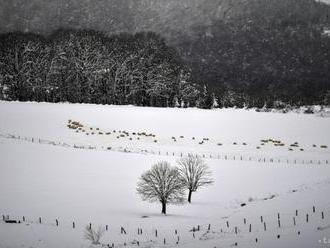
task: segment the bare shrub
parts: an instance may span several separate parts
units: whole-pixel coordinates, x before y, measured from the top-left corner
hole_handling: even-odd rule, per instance
[[[96,230],[95,230],[89,226],[86,226],[84,233],[84,238],[92,242],[92,244],[96,245],[100,244],[100,240],[104,233],[104,229],[101,227],[100,227]]]

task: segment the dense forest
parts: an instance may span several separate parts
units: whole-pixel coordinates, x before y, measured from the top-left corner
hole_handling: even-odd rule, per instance
[[[1,25],[0,48],[0,98],[8,100],[61,102],[61,101],[109,104],[131,104],[145,106],[195,106],[203,108],[220,107],[282,107],[286,105],[297,106],[313,104],[321,104],[330,105],[330,5],[314,0],[217,0],[211,1],[201,0],[163,1],[157,0],[121,1],[115,0],[101,1],[97,5],[88,0],[76,1],[44,1],[32,0],[22,6],[18,0],[10,1],[4,0],[0,14]],[[14,16],[10,11],[13,7],[16,11]]]
[[[59,30],[46,39],[41,36],[32,34],[12,33],[0,36],[0,61],[1,67],[0,72],[2,85],[3,97],[8,100],[61,102],[111,104],[132,104],[142,106],[176,106],[180,104],[187,106],[203,106],[198,103],[199,92],[197,87],[187,81],[189,77],[189,72],[185,67],[176,50],[167,46],[161,37],[153,33],[138,33],[134,35],[123,34],[107,37],[100,33],[92,31]]]

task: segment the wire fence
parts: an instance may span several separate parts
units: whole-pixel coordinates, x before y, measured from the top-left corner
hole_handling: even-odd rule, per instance
[[[52,140],[33,137],[29,137],[12,134],[6,134],[0,133],[0,137],[10,139],[20,140],[28,142],[48,145],[57,146],[68,148],[79,149],[94,150],[113,151],[126,153],[147,154],[164,156],[179,157],[184,157],[190,153],[201,156],[202,158],[209,159],[239,161],[254,162],[266,164],[283,164],[306,165],[329,165],[330,159],[318,159],[294,158],[290,158],[270,156],[261,156],[242,154],[230,154],[210,152],[192,151],[170,151],[168,150],[164,151],[152,149],[145,149],[125,147],[120,146],[116,147],[108,146],[97,146],[93,145],[79,144],[57,141]]]
[[[95,223],[85,223],[73,221],[67,221],[56,219],[51,220],[43,217],[33,218],[29,218],[26,216],[11,216],[6,214],[2,214],[2,222],[5,224],[32,224],[48,226],[55,228],[62,228],[69,229],[80,232],[85,229],[95,229],[101,226],[104,231],[103,244],[107,247],[121,247],[125,246],[136,247],[151,243],[163,246],[175,246],[181,244],[188,244],[195,241],[204,241],[212,239],[217,239],[223,241],[227,241],[230,246],[246,247],[246,242],[252,243],[260,243],[267,236],[269,242],[269,237],[274,240],[279,240],[287,235],[294,235],[298,237],[309,236],[305,230],[307,228],[321,232],[330,232],[330,207],[322,208],[314,206],[307,209],[301,208],[293,210],[289,212],[277,212],[264,215],[242,216],[216,220],[211,223],[206,223],[184,228],[179,228],[167,229],[136,226],[112,225],[111,224],[99,225]]]

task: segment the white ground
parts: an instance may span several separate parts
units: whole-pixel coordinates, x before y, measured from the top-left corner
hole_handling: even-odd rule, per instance
[[[330,247],[323,239],[330,242],[330,163],[330,150],[319,146],[330,146],[330,118],[322,118],[314,115],[266,113],[232,109],[218,110],[140,108],[129,106],[109,106],[35,103],[0,102],[0,213],[21,220],[24,215],[27,223],[19,224],[6,224],[0,221],[0,247],[89,247],[90,243],[83,239],[83,229],[90,221],[94,227],[108,225],[109,229],[101,240],[103,244],[114,243],[116,247],[127,246],[138,247],[131,241],[138,240],[141,247],[230,247],[237,242],[238,247]],[[174,165],[182,154],[192,152],[204,155],[213,173],[215,184],[194,194],[192,204],[180,206],[168,206],[168,216],[160,216],[160,205],[142,202],[135,191],[136,183],[141,174],[159,160],[167,160]],[[67,127],[69,119],[82,122],[85,132],[77,132]],[[282,141],[285,146],[277,147],[270,142],[261,145],[260,139],[274,139]],[[133,132],[155,133],[156,137],[136,136]],[[128,131],[130,136],[117,139],[120,130]],[[201,230],[195,233],[195,239],[189,229],[201,225]],[[259,216],[268,224],[265,232]],[[128,235],[120,235],[120,227],[124,227]],[[298,213],[295,227],[292,220],[297,209]],[[277,216],[280,212],[281,228],[278,227]],[[76,149],[74,147],[92,147],[96,149]],[[143,234],[137,235],[137,228],[142,228]],[[298,142],[299,147],[290,147],[294,142]],[[55,226],[55,219],[59,219],[59,227]],[[203,138],[210,139],[200,145]],[[38,217],[42,217],[42,224],[38,223]],[[211,224],[211,230],[207,232],[208,224]],[[181,241],[175,245],[179,235]],[[310,215],[306,224],[306,214]],[[71,228],[74,220],[76,228]],[[238,227],[238,235],[233,231]],[[248,225],[252,224],[251,234]],[[171,137],[177,137],[175,143]],[[313,214],[313,205],[317,210]],[[156,228],[159,234],[155,238]],[[325,218],[320,218],[323,211]],[[126,150],[131,153],[118,152]],[[242,203],[248,204],[241,208]],[[228,229],[226,221],[230,224]]]

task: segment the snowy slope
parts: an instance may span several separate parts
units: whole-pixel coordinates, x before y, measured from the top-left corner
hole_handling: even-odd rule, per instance
[[[125,243],[130,247],[138,247],[133,241],[138,240],[141,247],[231,247],[237,242],[239,247],[250,247],[256,245],[263,247],[327,247],[322,238],[330,238],[330,198],[330,164],[318,164],[286,163],[284,158],[320,158],[329,159],[329,149],[320,148],[320,144],[329,145],[330,135],[328,130],[330,119],[307,115],[291,114],[259,113],[234,109],[209,111],[193,109],[173,109],[139,108],[128,106],[107,106],[60,104],[13,103],[0,102],[0,133],[35,138],[34,142],[0,137],[0,213],[21,220],[25,217],[26,223],[10,225],[0,221],[0,247],[89,247],[90,243],[83,239],[83,229],[89,222],[95,227],[108,225],[109,229],[102,239],[102,243],[122,247]],[[142,202],[136,194],[135,188],[138,177],[154,163],[160,160],[167,160],[174,165],[183,150],[202,154],[206,152],[255,155],[281,156],[282,162],[276,163],[205,158],[213,173],[216,184],[193,194],[193,204],[180,206],[168,206],[168,216],[160,216],[160,205]],[[133,137],[133,132],[155,133],[159,142],[155,143],[147,136],[133,142],[128,137],[117,139],[113,133],[107,137],[103,134],[92,137],[81,132],[77,133],[67,127],[69,119],[84,123],[85,133],[92,127],[94,131],[111,132],[125,129]],[[276,147],[272,144],[266,144],[259,150],[255,149],[263,138],[279,139],[288,144],[296,142],[305,149],[288,152],[290,146]],[[38,138],[87,145],[94,145],[100,148],[93,150],[37,143]],[[102,146],[150,149],[161,151],[161,155],[134,153],[124,153],[106,150]],[[202,146],[190,138],[210,138]],[[195,232],[195,239],[189,230],[200,225],[200,231]],[[175,156],[166,156],[165,151],[176,151]],[[125,227],[127,235],[120,235],[120,227]],[[267,232],[260,220],[260,215],[267,224]],[[137,228],[143,228],[143,235],[137,235]],[[278,213],[280,213],[281,227],[278,227]],[[177,142],[173,142],[171,136],[176,136]],[[54,225],[57,218],[60,226]],[[216,145],[221,140],[223,146]],[[296,217],[296,227],[292,218]],[[309,213],[309,222],[305,221]],[[231,224],[227,228],[226,220]],[[71,227],[75,221],[75,230]],[[253,227],[249,233],[249,224]],[[300,213],[295,216],[296,209]],[[38,223],[41,216],[42,224]],[[320,216],[323,211],[324,219]]]
[[[2,120],[0,124],[0,134],[3,133],[45,139],[73,144],[103,148],[110,147],[114,148],[123,147],[129,150],[150,150],[156,153],[189,152],[204,154],[225,155],[231,155],[262,158],[269,156],[274,158],[293,159],[303,158],[307,161],[313,159],[329,159],[329,150],[319,147],[323,145],[330,146],[330,132],[326,132],[330,122],[330,118],[322,118],[314,115],[269,113],[257,113],[253,111],[229,109],[213,110],[187,109],[141,108],[129,106],[102,106],[92,105],[16,103],[1,102],[0,107],[0,116]],[[84,125],[83,130],[78,132],[67,127],[68,120],[77,121]],[[260,141],[265,139],[271,139],[281,141],[286,146],[275,146],[272,142],[264,143]],[[156,135],[154,137],[137,136],[132,133],[143,133]],[[129,132],[129,136],[117,138],[123,130]],[[294,142],[298,142],[299,147],[290,147]],[[202,139],[210,139],[206,141]]]

